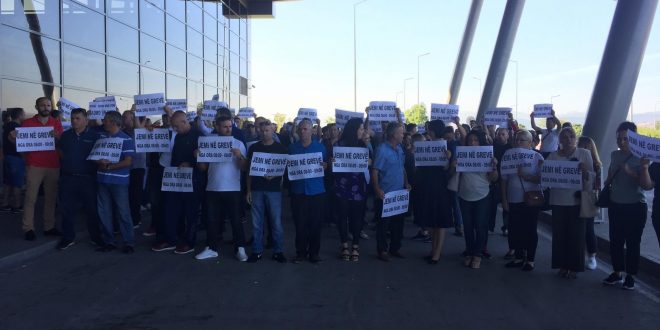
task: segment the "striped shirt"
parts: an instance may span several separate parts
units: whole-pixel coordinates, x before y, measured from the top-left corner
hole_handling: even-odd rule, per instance
[[[112,184],[125,185],[129,185],[129,172],[131,167],[130,166],[119,169],[107,170],[97,169],[97,179],[99,183]],[[123,131],[119,131],[113,135],[105,131],[99,134],[99,138],[123,138],[122,151],[120,158],[120,162],[124,160],[127,157],[134,157],[135,152],[134,140]]]

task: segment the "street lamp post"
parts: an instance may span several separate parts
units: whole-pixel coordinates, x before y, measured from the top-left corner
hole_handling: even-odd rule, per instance
[[[407,110],[406,105],[406,89],[407,81],[414,79],[414,77],[410,77],[405,79],[404,80],[403,100],[403,104],[404,106],[403,111]]]
[[[353,35],[354,47],[353,57],[354,71],[354,111],[357,111],[357,56],[356,27],[356,9],[358,5],[363,3],[367,1],[368,0],[362,0],[355,3],[354,2],[353,9],[354,18],[353,23],[354,31]]]
[[[553,104],[553,99],[562,96],[558,94],[558,95],[551,96],[550,99],[550,104]]]
[[[404,93],[403,91],[398,91],[396,94],[395,100],[398,105],[399,95],[400,95]]]
[[[418,80],[417,87],[417,104],[420,104],[420,61],[421,57],[431,54],[428,52],[423,54],[418,55],[417,60],[417,82]]]
[[[519,78],[518,71],[518,61],[516,60],[510,60],[510,62],[514,63],[516,68],[516,74],[515,89],[516,99],[515,106],[516,110],[515,115],[516,113],[516,119],[518,119],[518,80],[519,82],[518,76]]]
[[[481,97],[482,91],[482,79],[477,77],[474,77],[473,75],[472,79],[478,80],[479,84],[479,97]]]

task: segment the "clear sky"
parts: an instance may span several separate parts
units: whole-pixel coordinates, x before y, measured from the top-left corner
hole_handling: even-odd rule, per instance
[[[252,105],[259,114],[271,115],[277,112],[285,113],[292,119],[300,106],[317,108],[321,119],[334,115],[334,108],[353,110],[353,5],[357,0],[303,0],[275,2],[275,19],[256,19],[252,21]],[[408,108],[417,102],[417,67],[418,55],[431,52],[420,59],[420,103],[446,103],[450,83],[471,2],[467,0],[369,0],[357,6],[357,102],[359,111],[375,100],[397,101],[400,107],[404,106],[404,80],[408,78],[405,88],[405,104]],[[580,123],[586,115],[616,3],[609,0],[527,0],[510,59],[518,61],[518,119],[526,125],[534,103],[549,103],[551,96],[560,95],[553,100],[558,117]],[[486,0],[483,5],[458,101],[462,118],[476,113],[480,96],[480,85],[484,86],[506,0]],[[633,100],[634,114],[660,112],[660,14],[656,13],[655,23],[651,32]],[[499,106],[516,108],[516,65],[510,62],[499,100]]]

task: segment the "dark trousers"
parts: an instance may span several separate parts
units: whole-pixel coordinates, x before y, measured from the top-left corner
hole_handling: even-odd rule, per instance
[[[402,245],[404,222],[404,218],[403,214],[385,218],[381,217],[383,205],[383,200],[379,198],[375,198],[375,211],[377,215],[376,221],[377,251],[378,253],[387,252],[398,252]],[[388,231],[390,240],[388,245],[387,237]]]
[[[489,206],[491,201],[490,196],[483,197],[483,199],[475,201],[466,201],[459,197],[459,201],[464,225],[464,235],[466,243],[466,248],[467,256],[475,256],[480,257],[485,249],[487,241],[488,231],[488,226]]]
[[[660,247],[660,215],[652,214],[652,223],[655,230],[656,236],[658,240],[659,245]]]
[[[627,274],[634,275],[638,273],[640,258],[640,248],[641,238],[647,217],[647,203],[619,204],[613,202],[608,209],[608,213],[610,224],[609,230],[610,242],[610,252],[614,271],[619,272],[625,271]]]
[[[102,244],[100,229],[100,220],[98,215],[97,202],[97,187],[94,175],[84,176],[75,176],[63,174],[59,177],[59,195],[60,199],[59,203],[62,215],[62,231],[64,239],[72,241],[75,239],[75,227],[76,217],[81,207],[85,210],[86,224],[91,241]]]
[[[320,251],[321,232],[323,219],[323,204],[325,197],[324,193],[312,196],[302,195],[292,195],[293,216],[296,232],[295,242],[297,255],[299,257],[314,256],[318,256]]]
[[[585,236],[586,247],[587,253],[592,254],[597,253],[597,238],[595,233],[594,222],[594,217],[590,218],[582,218],[585,222],[586,227]]]
[[[564,269],[577,272],[584,272],[585,236],[586,227],[584,219],[579,218],[580,205],[570,206],[562,206],[552,205],[552,269]]]
[[[245,247],[245,237],[243,225],[240,220],[241,197],[241,193],[237,191],[216,192],[212,191],[206,191],[207,211],[207,244],[212,250],[217,251],[218,245],[218,236],[222,228],[222,224],[225,219],[229,219],[232,229],[232,234],[235,248],[241,247]]]
[[[524,203],[509,203],[509,222],[508,224],[510,248],[515,249],[515,258],[522,261],[525,250],[527,253],[526,260],[532,263],[535,259],[535,255],[538,243],[538,235],[537,230],[538,216],[540,209],[539,207],[532,207],[528,206]]]
[[[336,197],[336,204],[338,216],[337,223],[337,227],[339,232],[341,243],[346,243],[349,241],[348,236],[349,229],[353,237],[352,242],[353,245],[359,245],[360,237],[363,221],[363,217],[365,210],[366,200],[349,200],[342,198]]]
[[[164,169],[161,167],[154,167],[149,169],[147,180],[147,186],[149,191],[149,195],[151,207],[151,227],[155,229],[158,234],[163,233],[162,223],[163,221],[163,192],[161,191],[162,179]]]
[[[172,245],[177,244],[186,244],[191,247],[195,247],[196,239],[197,227],[199,219],[200,200],[198,192],[163,192],[164,214],[162,241],[163,240]],[[184,231],[179,230],[180,226],[184,228]]]
[[[137,169],[131,169],[129,173],[129,205],[132,219],[134,225],[141,224],[141,213],[140,209],[142,202],[142,194],[145,174],[146,170],[139,168]]]

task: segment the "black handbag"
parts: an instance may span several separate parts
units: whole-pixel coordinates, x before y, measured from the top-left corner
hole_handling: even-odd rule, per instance
[[[601,208],[608,208],[611,204],[610,191],[611,193],[611,182],[616,176],[619,172],[621,168],[620,166],[615,172],[612,178],[608,184],[604,186],[602,190],[599,192],[597,201],[596,202],[596,206],[600,207]],[[625,166],[625,164],[632,156],[632,154],[626,158],[623,163]]]

